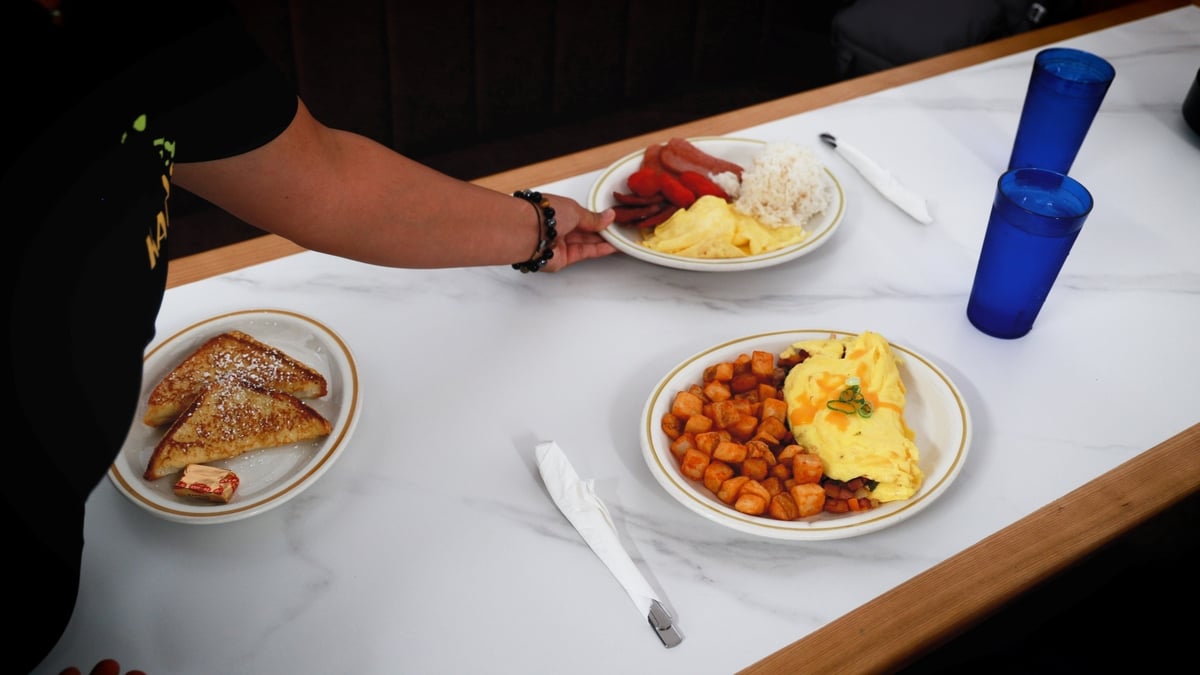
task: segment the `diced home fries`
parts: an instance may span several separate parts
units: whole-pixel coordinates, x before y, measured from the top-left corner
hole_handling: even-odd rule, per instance
[[[662,416],[661,427],[670,440],[670,449],[684,475],[705,485],[718,499],[742,513],[780,520],[792,520],[815,516],[823,512],[841,513],[871,509],[879,504],[868,497],[861,478],[844,483],[825,478],[820,458],[796,444],[787,425],[787,407],[780,390],[790,364],[776,362],[774,354],[757,350],[730,361],[712,364],[703,371],[702,381],[676,393],[669,411]]]

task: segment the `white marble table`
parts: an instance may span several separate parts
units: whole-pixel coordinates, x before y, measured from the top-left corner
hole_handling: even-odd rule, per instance
[[[739,136],[810,143],[841,179],[849,199],[844,225],[833,240],[813,254],[771,269],[733,274],[685,273],[614,255],[555,275],[521,275],[506,267],[435,271],[382,269],[306,252],[171,289],[158,324],[163,337],[207,317],[244,308],[284,308],[316,318],[342,334],[359,364],[364,396],[361,418],[348,449],[315,485],[277,509],[234,523],[198,527],[167,522],[134,505],[105,480],[90,499],[82,589],[76,616],[39,673],[110,657],[150,673],[728,673],[750,666],[1200,421],[1193,382],[1200,377],[1200,265],[1200,138],[1185,127],[1178,108],[1200,62],[1200,7],[1192,5],[1064,41],[1113,61],[1118,74],[1072,171],[1095,195],[1096,205],[1032,333],[1017,341],[994,340],[972,328],[963,313],[996,179],[1006,163],[1033,55],[1030,50],[739,131]],[[875,330],[930,357],[961,388],[976,425],[969,457],[956,482],[933,506],[893,527],[854,539],[787,543],[741,535],[698,517],[667,496],[649,474],[638,444],[638,417],[651,387],[677,362],[700,349],[741,335],[791,328]],[[687,637],[680,647],[664,649],[622,590],[555,507],[541,485],[532,455],[536,441],[556,439],[583,476],[595,479],[622,536]],[[929,198],[934,224],[920,226],[885,201],[816,137],[828,130],[864,149]],[[598,171],[542,186],[583,200]]]

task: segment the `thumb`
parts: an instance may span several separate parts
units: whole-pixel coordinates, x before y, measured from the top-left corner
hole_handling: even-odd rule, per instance
[[[585,209],[585,211],[579,222],[578,229],[583,231],[592,232],[598,232],[608,227],[613,221],[615,217],[615,210],[611,207],[599,212],[594,212]]]

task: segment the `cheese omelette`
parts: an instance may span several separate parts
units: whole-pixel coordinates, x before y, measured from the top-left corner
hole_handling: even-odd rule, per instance
[[[798,443],[821,458],[827,477],[847,482],[861,476],[874,483],[871,497],[881,502],[907,499],[915,494],[923,480],[914,433],[905,422],[906,388],[900,376],[896,358],[887,340],[879,333],[865,332],[857,336],[802,341],[794,344],[780,355],[787,359],[802,350],[810,355],[790,370],[783,386],[790,427]]]

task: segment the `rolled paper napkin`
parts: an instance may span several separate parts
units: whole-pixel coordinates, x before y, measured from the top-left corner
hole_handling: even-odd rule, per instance
[[[581,480],[561,449],[554,441],[539,443],[536,447],[536,455],[539,471],[553,501],[597,556],[601,559],[629,596],[642,617],[646,618],[663,644],[669,648],[679,644],[684,637],[673,624],[673,617],[662,605],[656,594],[620,542],[619,536],[605,505],[596,494],[592,480]]]
[[[892,202],[914,219],[924,224],[933,222],[925,199],[921,196],[904,186],[887,170],[856,148],[826,132],[820,135],[821,140],[834,148],[836,152],[855,168],[861,175],[887,199]]]

